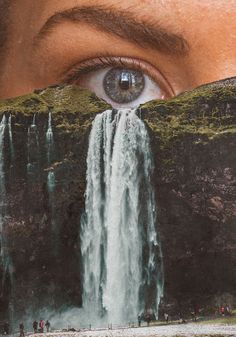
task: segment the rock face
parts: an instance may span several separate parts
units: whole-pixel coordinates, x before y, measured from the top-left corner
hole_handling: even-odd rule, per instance
[[[14,317],[15,322],[30,312],[37,313],[38,308],[48,307],[55,311],[65,307],[81,306],[82,302],[81,296],[82,270],[80,252],[80,219],[84,209],[84,196],[86,180],[86,159],[89,133],[92,121],[96,114],[110,108],[107,104],[99,100],[91,93],[70,87],[53,87],[19,98],[0,102],[0,115],[11,116],[12,127],[6,126],[3,150],[6,193],[3,218],[4,249],[8,257],[5,270],[2,262],[0,270],[0,320]],[[181,310],[187,311],[195,305],[208,307],[221,302],[236,305],[236,153],[236,80],[230,79],[201,87],[191,92],[185,93],[171,100],[151,102],[141,107],[140,112],[149,130],[156,169],[153,179],[156,194],[158,213],[158,228],[161,238],[164,263],[165,283],[162,307],[174,312]],[[53,145],[50,149],[50,161],[48,155],[49,147],[46,136],[48,125],[48,114],[52,112]],[[53,173],[53,187],[48,184],[49,172]],[[34,114],[36,127],[28,129],[32,123]]]
[[[177,308],[184,312],[195,306],[202,306],[213,311],[214,306],[221,303],[228,303],[235,305],[236,287],[235,289],[236,273],[236,156],[235,150],[236,142],[236,79],[232,79],[201,87],[196,90],[182,95],[168,102],[148,103],[143,110],[146,122],[150,129],[156,170],[155,178],[156,195],[159,212],[159,223],[163,248],[165,276],[165,293],[164,304],[173,304],[175,313]]]
[[[8,125],[5,131],[4,159],[5,165],[5,180],[7,192],[6,209],[4,219],[4,235],[7,239],[6,250],[11,259],[14,270],[10,273],[10,266],[6,272],[0,271],[0,283],[3,287],[0,292],[0,320],[8,317],[14,317],[15,322],[22,317],[32,317],[30,313],[34,313],[37,319],[38,309],[47,308],[55,311],[64,306],[81,306],[81,266],[79,240],[80,219],[84,208],[84,196],[86,180],[86,160],[90,127],[96,113],[102,112],[108,107],[106,103],[98,100],[93,94],[70,87],[48,89],[42,92],[1,103],[0,110],[8,118],[12,114],[12,133],[14,152],[14,158],[11,158],[8,130]],[[49,112],[52,112],[52,125],[54,142],[50,162],[48,158],[48,145],[46,140]],[[49,172],[53,172],[55,179],[55,188],[50,190],[47,183]],[[34,113],[36,126],[29,129],[34,118]]]

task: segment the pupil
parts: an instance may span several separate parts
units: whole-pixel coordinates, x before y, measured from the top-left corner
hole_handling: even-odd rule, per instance
[[[107,95],[110,99],[116,103],[124,104],[129,103],[137,99],[142,93],[145,86],[145,79],[143,74],[139,71],[131,69],[119,68],[111,68],[106,74],[104,78],[103,83],[104,90]]]
[[[132,85],[132,79],[130,74],[126,72],[122,72],[124,73],[121,73],[120,78],[119,85],[122,90],[128,90]]]

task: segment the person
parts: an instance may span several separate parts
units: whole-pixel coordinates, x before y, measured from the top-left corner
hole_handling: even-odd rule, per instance
[[[4,335],[9,335],[10,327],[9,322],[7,321],[5,322],[4,323],[3,329]]]
[[[149,312],[148,314],[147,312],[146,317],[147,326],[149,326],[151,321],[151,316]]]
[[[141,315],[138,315],[138,325],[140,328],[141,324]]]
[[[187,322],[186,321],[183,316],[181,311],[180,310],[178,317],[179,315],[179,324],[183,324]]]
[[[33,323],[33,327],[34,333],[37,333],[38,331],[38,322],[35,320]]]
[[[195,303],[193,310],[193,312],[191,312],[192,318],[192,319],[195,323],[197,320],[197,318],[200,312],[200,309],[198,305],[196,304]]]
[[[45,325],[47,330],[48,333],[50,329],[50,322],[47,320]]]
[[[221,315],[224,316],[225,316],[225,308],[223,304],[220,309]]]
[[[40,319],[39,326],[41,334],[42,333],[44,332],[45,321],[42,319]]]
[[[168,324],[169,322],[169,317],[168,313],[164,313],[164,318],[166,323]]]
[[[24,335],[24,325],[25,324],[21,323],[19,324],[20,336],[20,337],[24,337],[25,333]]]
[[[74,84],[89,89],[115,107],[118,105],[124,107],[141,104],[152,99],[165,99],[207,83],[229,77],[235,76],[236,70],[236,0],[199,1],[159,0],[154,1],[140,0],[60,0],[29,1],[25,0],[0,0],[0,98],[17,97],[52,84],[65,83]],[[107,84],[110,80],[116,85],[112,88]]]
[[[230,316],[231,315],[231,311],[229,305],[227,304],[226,303],[224,311],[226,316]]]

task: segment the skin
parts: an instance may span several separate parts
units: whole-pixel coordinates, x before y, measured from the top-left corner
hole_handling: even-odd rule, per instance
[[[190,0],[119,0],[65,0],[18,0],[12,2],[10,9],[10,22],[8,26],[8,43],[5,49],[6,55],[0,69],[0,98],[7,98],[22,95],[51,84],[65,82],[68,73],[88,60],[108,55],[116,57],[125,57],[131,60],[138,60],[145,73],[153,78],[158,88],[162,84],[164,94],[160,96],[159,90],[156,98],[164,98],[176,95],[184,91],[192,89],[202,84],[233,76],[236,74],[236,0]],[[123,11],[146,24],[158,25],[172,33],[181,35],[188,44],[188,53],[184,55],[172,54],[132,42],[83,21],[79,22],[65,21],[50,28],[50,32],[44,36],[36,38],[47,20],[57,12],[66,10],[78,6],[94,7],[99,6],[112,7],[113,11]],[[73,82],[94,91],[91,82],[96,80],[97,73],[90,69],[89,73],[81,76]],[[146,69],[143,65],[147,65]]]

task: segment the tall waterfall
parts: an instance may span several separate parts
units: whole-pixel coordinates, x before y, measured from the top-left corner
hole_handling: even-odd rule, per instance
[[[54,243],[52,250],[56,256],[58,253],[58,244],[60,231],[57,225],[57,220],[55,208],[55,175],[53,167],[52,166],[51,168],[54,157],[54,139],[52,125],[52,114],[53,113],[49,112],[48,119],[48,125],[46,135],[47,158],[47,161],[49,168],[47,176],[47,188],[49,196],[49,204],[51,212],[51,227]]]
[[[3,270],[5,271],[7,262],[7,258],[5,250],[4,228],[4,223],[5,205],[6,195],[5,182],[4,161],[4,139],[6,124],[6,119],[5,115],[4,115],[0,124],[0,227],[1,243],[0,241],[1,247],[1,261],[3,266]]]
[[[53,133],[52,126],[52,116],[51,112],[49,112],[48,121],[48,126],[46,134],[47,155],[48,164],[51,165],[53,159],[54,145]],[[53,193],[55,188],[55,175],[53,170],[50,170],[48,173],[47,184],[49,193]]]
[[[47,153],[48,164],[49,163],[51,163],[52,159],[53,149],[54,141],[53,137],[52,122],[52,114],[53,113],[49,112],[48,119],[48,126],[46,134]]]
[[[11,161],[13,161],[14,157],[14,147],[13,143],[12,130],[12,116],[11,113],[8,119],[8,125],[9,141],[10,147]]]
[[[4,115],[0,124],[0,243],[1,249],[0,253],[1,263],[3,267],[3,283],[5,282],[5,278],[8,272],[12,281],[13,267],[11,259],[8,253],[7,245],[6,232],[5,224],[6,210],[6,189],[5,182],[4,151],[4,147],[5,131],[8,124],[9,134],[11,130],[9,125],[11,122],[11,120],[7,122],[6,116]],[[12,145],[12,139],[10,139],[10,145]]]
[[[90,136],[89,147],[87,159],[87,182],[85,212],[81,226],[81,248],[84,268],[83,281],[83,306],[90,320],[96,324],[102,321],[117,324],[123,324],[137,320],[138,315],[146,310],[151,309],[157,313],[162,291],[163,280],[161,250],[156,229],[156,212],[154,192],[151,183],[151,179],[153,172],[153,163],[150,149],[148,133],[142,120],[138,118],[135,110],[124,110],[114,111],[110,110],[96,116]]]
[[[28,129],[28,145],[27,143],[28,149],[28,159],[27,170],[28,174],[30,174],[34,175],[37,171],[38,167],[39,155],[39,142],[38,131],[36,123],[36,114],[34,114],[33,118],[32,123]]]

